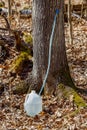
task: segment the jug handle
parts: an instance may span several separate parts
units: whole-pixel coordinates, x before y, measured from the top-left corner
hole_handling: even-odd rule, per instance
[[[29,94],[27,94],[25,98],[25,103],[26,103],[29,97]]]

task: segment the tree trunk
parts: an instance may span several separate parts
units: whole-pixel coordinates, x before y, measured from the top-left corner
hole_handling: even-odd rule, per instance
[[[36,82],[40,82],[39,83],[38,89],[40,89],[42,83],[47,69],[48,60],[48,56],[49,44],[52,27],[54,17],[56,8],[57,9],[59,9],[59,16],[58,14],[55,30],[53,42],[52,51],[51,65],[49,74],[47,82],[48,82],[48,87],[49,85],[53,86],[55,81],[55,84],[60,83],[68,84],[69,85],[73,85],[72,80],[69,73],[69,70],[67,62],[66,51],[65,44],[64,27],[64,1],[52,0],[33,0],[33,14],[32,18],[33,24],[33,52],[34,56],[33,69],[32,73],[33,77],[36,81]],[[38,83],[37,84],[38,86]]]

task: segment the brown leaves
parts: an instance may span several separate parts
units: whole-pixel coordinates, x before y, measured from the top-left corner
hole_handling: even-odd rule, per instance
[[[12,37],[9,39],[6,35],[7,40],[10,41],[7,45],[8,45],[9,57],[1,64],[0,62],[0,80],[4,85],[4,91],[0,97],[0,130],[59,130],[87,130],[87,108],[85,108],[81,109],[78,113],[71,114],[74,112],[73,103],[73,95],[71,95],[69,99],[64,100],[61,96],[61,99],[58,99],[54,96],[43,96],[43,111],[39,114],[33,118],[26,115],[24,111],[24,107],[23,106],[25,98],[25,95],[13,95],[11,90],[13,86],[15,86],[16,83],[20,81],[20,76],[17,75],[17,73],[13,75],[9,74],[9,67],[11,64],[14,58],[18,56],[20,54],[15,50],[14,45],[14,38]],[[68,30],[68,25],[65,30],[66,32],[66,39],[67,55],[70,68],[72,77],[73,77],[75,84],[79,87],[85,89],[87,89],[87,33],[86,29],[87,25],[87,21],[82,21],[84,20],[74,18],[73,23],[73,45],[69,45]],[[20,28],[18,25],[22,25],[23,29],[27,30],[26,29],[26,28],[31,29],[29,21],[24,19],[19,22],[17,18],[16,19],[14,23],[15,23],[13,27],[14,29],[15,27]],[[20,8],[21,4],[26,3],[24,4],[28,3],[28,0],[24,0],[23,3],[19,0],[20,1],[16,1],[16,4],[17,8]],[[83,97],[87,98],[87,95],[83,95]],[[24,24],[25,20],[27,24]]]

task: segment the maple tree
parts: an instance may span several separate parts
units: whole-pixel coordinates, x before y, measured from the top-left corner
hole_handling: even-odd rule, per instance
[[[64,15],[63,10],[64,12],[64,1],[50,1],[36,0],[38,1],[33,1],[33,12],[32,16],[33,26],[33,55],[34,59],[33,64],[33,69],[32,73],[34,88],[30,88],[33,89],[40,89],[42,83],[47,69],[48,59],[48,54],[49,44],[52,27],[53,19],[54,19],[55,11],[58,7],[59,11],[59,14],[57,18],[56,28],[55,28],[53,44],[52,49],[52,54],[51,65],[49,74],[47,82],[49,90],[49,91],[53,89],[54,89],[57,84],[57,83],[61,83],[66,84],[70,86],[73,86],[73,84],[72,80],[70,76],[69,69],[67,62],[66,51],[65,44],[64,27],[64,18],[63,20]]]

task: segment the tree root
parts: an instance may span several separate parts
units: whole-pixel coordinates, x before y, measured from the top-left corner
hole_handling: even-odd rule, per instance
[[[80,108],[87,107],[87,105],[84,99],[80,96],[76,90],[77,89],[71,88],[73,87],[66,86],[62,84],[59,84],[56,89],[55,94],[58,98],[59,99],[63,98],[71,100],[69,101],[73,103],[73,107]]]

